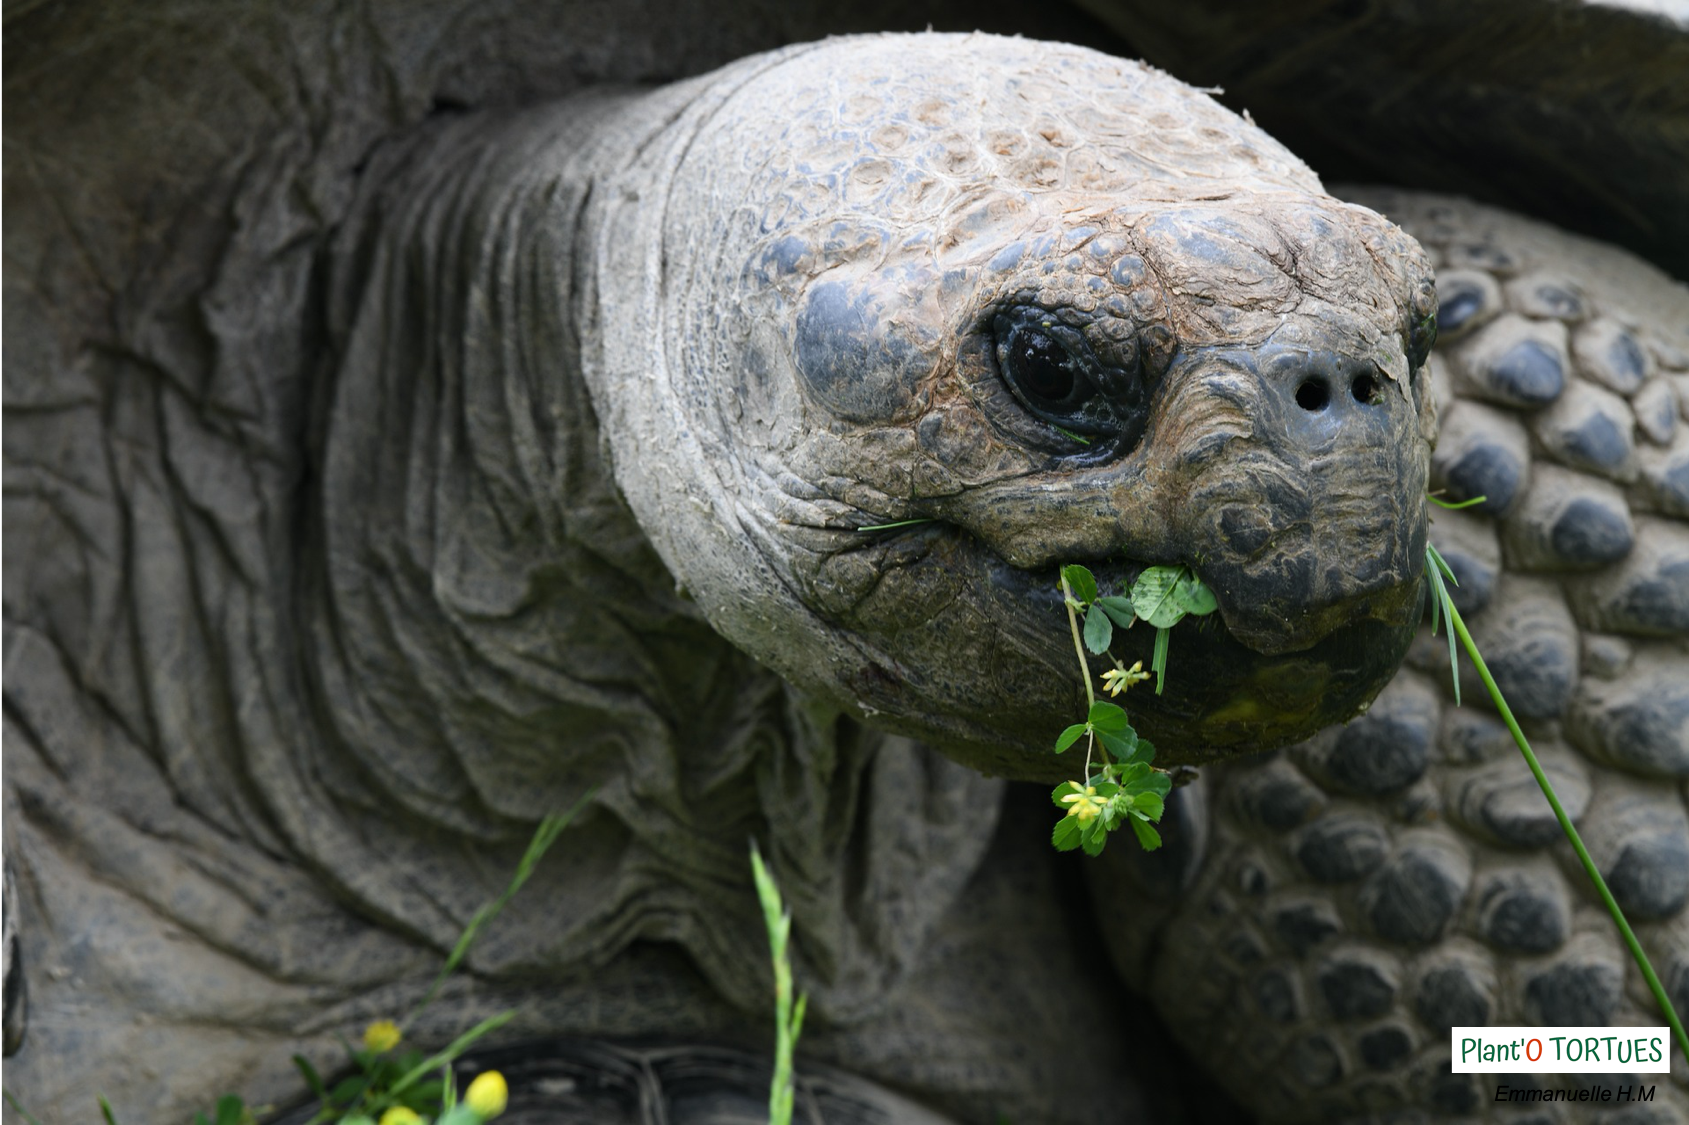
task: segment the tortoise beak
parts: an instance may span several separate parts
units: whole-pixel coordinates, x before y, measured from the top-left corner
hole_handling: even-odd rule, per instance
[[[1164,479],[1175,480],[1179,501],[1172,510],[1172,540],[1215,593],[1226,628],[1243,644],[1268,656],[1306,650],[1345,626],[1370,619],[1394,630],[1417,621],[1427,526],[1425,507],[1426,453],[1411,396],[1371,360],[1333,350],[1270,345],[1261,349],[1218,351],[1189,360],[1199,368],[1181,383],[1231,407],[1226,442],[1174,432],[1172,460]]]

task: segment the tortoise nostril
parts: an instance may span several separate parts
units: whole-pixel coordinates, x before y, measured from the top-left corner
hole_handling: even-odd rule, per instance
[[[1375,405],[1380,401],[1381,393],[1381,388],[1377,380],[1371,374],[1361,374],[1354,379],[1351,385],[1351,391],[1355,400],[1364,404]]]
[[[1323,381],[1311,379],[1304,382],[1298,387],[1295,396],[1297,402],[1304,410],[1316,413],[1325,409],[1329,402],[1329,390]]]

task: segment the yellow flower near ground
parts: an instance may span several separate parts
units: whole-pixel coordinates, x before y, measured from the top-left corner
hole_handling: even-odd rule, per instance
[[[363,1035],[363,1041],[366,1048],[378,1054],[391,1050],[400,1042],[401,1032],[392,1020],[377,1020],[368,1025]]]
[[[385,1111],[379,1119],[379,1125],[422,1125],[423,1119],[416,1111],[404,1106],[394,1106]]]
[[[464,1095],[464,1103],[484,1121],[503,1113],[508,1103],[508,1088],[504,1076],[496,1070],[489,1070],[479,1075],[471,1082]]]

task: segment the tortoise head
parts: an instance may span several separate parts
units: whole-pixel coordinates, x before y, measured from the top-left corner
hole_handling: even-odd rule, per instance
[[[641,428],[645,459],[666,427],[671,470],[663,481],[618,465],[618,476],[666,560],[724,634],[799,684],[999,774],[1045,778],[1058,771],[1048,746],[1083,697],[1056,574],[1061,563],[1085,562],[1114,593],[1148,564],[1189,564],[1217,595],[1219,614],[1174,628],[1165,694],[1137,688],[1127,708],[1167,761],[1194,761],[1282,744],[1357,713],[1394,673],[1419,618],[1431,404],[1423,364],[1435,309],[1428,263],[1416,243],[1376,214],[1326,196],[1314,175],[1271,139],[1203,96],[1150,69],[1075,48],[983,36],[836,40],[762,67],[704,117],[672,172],[651,300],[665,300],[663,360],[676,405]],[[1117,631],[1115,656],[1148,658],[1153,629]]]

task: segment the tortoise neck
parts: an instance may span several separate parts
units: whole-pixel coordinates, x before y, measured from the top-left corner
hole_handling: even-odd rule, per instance
[[[500,934],[530,971],[606,963],[632,941],[678,941],[718,993],[749,1010],[766,987],[764,958],[751,955],[761,923],[745,880],[744,840],[756,834],[793,874],[796,929],[816,971],[815,1010],[838,1017],[870,1011],[908,970],[915,943],[881,935],[923,932],[960,890],[991,835],[1001,785],[804,699],[719,636],[674,582],[622,501],[603,453],[600,406],[581,371],[604,334],[653,331],[639,305],[600,297],[606,188],[661,182],[624,173],[657,134],[677,127],[672,89],[641,99],[596,96],[501,120],[465,119],[376,159],[333,265],[337,323],[318,418],[312,541],[301,603],[303,669],[316,741],[287,763],[289,793],[267,793],[294,846],[365,911],[448,946],[472,911],[499,889],[534,821],[595,790],[593,806],[571,826],[569,882],[519,897],[500,918]],[[896,849],[874,849],[869,807],[943,809]],[[685,881],[686,895],[649,894],[651,869]],[[646,389],[627,369],[603,390],[615,400]],[[882,900],[887,878],[914,889]]]
[[[581,374],[582,309],[592,289],[574,245],[599,172],[640,140],[634,94],[593,94],[530,112],[448,119],[374,159],[332,262],[333,352],[319,415],[313,569],[305,593],[307,670],[335,755],[414,815],[478,835],[561,808],[600,778],[582,770],[578,745],[597,731],[662,720],[635,686],[661,675],[644,636],[677,631],[699,653],[726,648],[674,589],[601,464],[598,420]],[[509,747],[526,747],[518,767]]]

